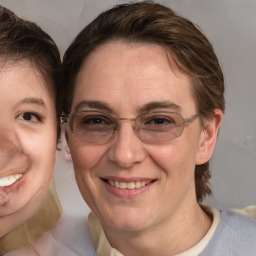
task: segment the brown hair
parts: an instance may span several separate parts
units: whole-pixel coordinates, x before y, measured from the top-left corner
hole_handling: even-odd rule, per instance
[[[164,47],[172,57],[175,63],[175,67],[190,77],[193,87],[193,92],[196,100],[198,111],[203,118],[212,118],[215,108],[224,111],[225,106],[224,95],[224,80],[222,71],[212,45],[197,27],[190,21],[178,15],[168,8],[162,5],[147,1],[143,2],[118,5],[104,12],[100,15],[81,31],[67,50],[63,59],[63,78],[65,82],[62,90],[63,108],[64,112],[69,113],[71,107],[75,86],[76,78],[82,64],[86,57],[100,45],[111,40],[122,40],[128,42],[141,42],[158,44]],[[209,184],[210,175],[209,166],[209,162],[195,167],[195,179],[197,199],[199,203],[207,194],[211,194],[211,190]]]
[[[1,6],[0,7],[0,64],[5,66],[5,63],[26,60],[30,61],[48,82],[50,79],[56,98],[59,94],[60,76],[61,63],[59,50],[50,36],[34,23],[20,18],[11,11]],[[60,105],[58,100],[56,100],[57,117],[60,113]]]

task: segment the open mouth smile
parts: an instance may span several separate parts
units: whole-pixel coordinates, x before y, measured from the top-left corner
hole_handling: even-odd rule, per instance
[[[107,183],[111,185],[113,187],[121,189],[128,189],[132,190],[134,189],[138,189],[145,186],[149,184],[154,181],[147,180],[149,181],[139,181],[123,182],[115,180],[107,180]]]
[[[140,178],[136,179],[136,178],[128,180],[126,180],[119,178],[110,177],[108,178],[101,178],[101,179],[105,185],[106,189],[112,194],[119,198],[122,198],[127,199],[136,197],[143,194],[147,191],[149,191],[152,187],[157,181],[157,179],[150,179],[144,178],[146,179]]]
[[[0,178],[0,187],[5,187],[13,185],[13,184],[19,180],[22,176],[22,174],[14,174],[16,175],[12,175]]]

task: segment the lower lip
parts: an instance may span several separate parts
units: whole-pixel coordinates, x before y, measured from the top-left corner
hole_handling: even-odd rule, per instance
[[[25,176],[23,173],[22,177],[11,185],[3,187],[0,187],[2,189],[6,191],[7,192],[13,191],[19,188],[25,181]]]
[[[106,188],[109,192],[117,197],[127,199],[136,197],[144,193],[150,189],[155,183],[155,181],[150,183],[151,184],[146,185],[136,189],[122,189],[114,187],[104,181],[102,181],[104,184]]]

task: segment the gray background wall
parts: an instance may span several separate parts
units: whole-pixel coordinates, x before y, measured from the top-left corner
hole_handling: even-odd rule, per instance
[[[180,14],[190,19],[200,27],[213,44],[222,66],[226,81],[226,111],[219,138],[215,152],[211,162],[213,197],[207,199],[207,203],[220,208],[241,207],[256,203],[256,96],[256,0],[166,0],[157,2],[167,5]],[[36,22],[53,37],[59,47],[62,54],[78,32],[100,12],[118,3],[122,3],[126,1],[105,0],[0,0],[0,4],[14,11],[20,16]],[[75,184],[71,163],[65,163],[61,152],[57,152],[57,161],[55,169],[55,177],[58,191],[65,211],[75,215],[88,210],[81,198]]]

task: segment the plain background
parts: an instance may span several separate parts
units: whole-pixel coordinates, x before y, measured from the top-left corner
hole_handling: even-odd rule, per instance
[[[157,2],[167,5],[179,14],[189,19],[198,25],[214,46],[224,72],[226,83],[226,111],[215,151],[211,163],[213,197],[208,198],[205,202],[219,208],[241,208],[256,203],[256,84],[256,0],[166,0]],[[116,4],[124,3],[127,1],[104,0],[0,0],[0,4],[12,10],[20,16],[35,22],[51,35],[56,42],[62,54],[80,30],[100,13]],[[64,210],[69,214],[77,215],[89,211],[81,197],[76,186],[71,163],[64,162],[63,152],[57,152],[57,160],[54,174],[57,187]]]

